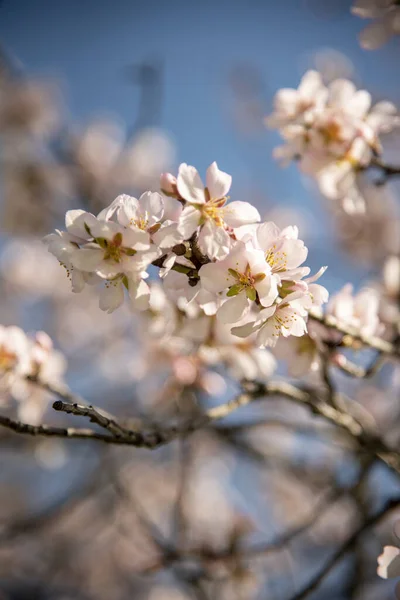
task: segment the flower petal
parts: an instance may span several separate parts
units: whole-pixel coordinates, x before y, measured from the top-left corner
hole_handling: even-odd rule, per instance
[[[205,204],[204,186],[196,168],[185,163],[182,163],[179,168],[177,180],[177,184],[179,195],[188,202],[195,204]]]
[[[187,205],[183,210],[180,216],[178,224],[178,233],[182,235],[184,239],[189,239],[193,234],[196,230],[199,225],[201,214],[199,210],[193,206]]]
[[[218,169],[218,164],[214,161],[207,169],[206,178],[207,187],[209,192],[212,199],[220,199],[226,196],[231,186],[232,178],[230,175]]]
[[[121,281],[117,282],[110,282],[105,285],[100,292],[99,301],[99,306],[101,310],[111,313],[121,306],[124,300],[124,295],[123,286]]]
[[[243,225],[259,222],[261,217],[257,209],[249,203],[240,201],[235,201],[222,208],[223,218],[226,224],[231,227],[239,227]]]
[[[216,314],[218,319],[223,323],[234,323],[240,320],[250,309],[250,305],[245,292],[241,292],[235,296],[231,297],[219,307]]]

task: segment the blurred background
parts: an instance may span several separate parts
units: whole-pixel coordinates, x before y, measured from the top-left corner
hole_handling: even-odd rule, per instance
[[[90,290],[74,295],[64,271],[41,243],[41,237],[62,226],[66,209],[83,208],[96,214],[122,191],[137,196],[145,190],[158,190],[160,172],[175,171],[182,161],[196,166],[201,173],[215,160],[221,169],[233,175],[232,198],[256,204],[263,218],[283,226],[297,224],[309,251],[308,263],[314,273],[321,265],[330,265],[323,282],[332,294],[348,282],[382,288],[381,273],[386,257],[400,250],[393,225],[400,217],[397,185],[366,188],[367,214],[351,216],[321,196],[311,181],[300,173],[295,164],[283,170],[272,158],[272,150],[279,142],[279,133],[266,130],[262,119],[271,112],[274,94],[281,87],[296,87],[306,69],[319,69],[326,83],[343,76],[371,92],[375,101],[386,99],[400,106],[399,41],[396,37],[376,53],[361,49],[357,37],[364,23],[350,13],[351,2],[344,0],[146,0],[83,1],[3,0],[0,4],[0,324],[47,331],[67,361],[66,381],[77,394],[121,417],[169,417],[210,401],[209,389],[227,399],[235,386],[217,373],[200,389],[176,388],[169,357],[157,355],[159,370],[154,375],[149,366],[155,355],[153,347],[143,352],[147,325],[134,320],[125,306],[110,316],[99,310],[97,295]],[[0,431],[0,600],[122,599],[183,600],[195,598],[288,600],[345,535],[354,519],[399,488],[398,481],[381,467],[366,465],[336,433],[298,408],[277,400],[232,418],[222,425],[154,452],[56,440],[25,439]],[[391,534],[389,525],[353,551],[313,597],[326,600],[393,598],[393,587],[376,578],[376,557]],[[398,415],[400,372],[389,364],[375,378],[360,384],[338,374],[338,383],[385,426],[392,425]],[[49,394],[29,389],[0,400],[6,410],[26,421],[60,424],[68,418],[51,412]],[[297,542],[274,553],[261,550],[276,534],[309,518],[319,502],[326,506],[332,490],[341,496]],[[385,157],[400,165],[399,136],[395,132],[385,139]],[[252,560],[234,549],[250,543],[262,545]],[[365,468],[368,473],[352,495],[344,491]],[[382,309],[391,320],[390,297]],[[177,546],[183,553],[182,561],[170,549]]]

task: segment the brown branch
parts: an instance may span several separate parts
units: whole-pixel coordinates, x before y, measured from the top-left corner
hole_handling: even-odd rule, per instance
[[[0,425],[19,433],[34,436],[50,436],[89,439],[115,444],[120,444],[153,449],[166,444],[179,437],[184,437],[197,430],[207,427],[212,423],[227,416],[239,408],[262,398],[276,395],[281,396],[309,408],[314,413],[347,432],[363,451],[376,456],[400,474],[400,454],[391,448],[366,424],[361,423],[356,417],[321,400],[315,392],[302,389],[283,381],[278,381],[265,384],[243,383],[244,390],[234,399],[226,403],[210,409],[194,421],[166,428],[138,429],[128,429],[101,414],[98,410],[90,406],[58,400],[53,405],[55,410],[88,418],[111,433],[104,434],[88,429],[63,428],[44,425],[34,426],[16,421],[4,416],[0,416]]]
[[[379,169],[381,172],[381,179],[375,182],[377,185],[381,186],[385,184],[389,178],[394,177],[400,177],[400,166],[390,165],[384,162],[380,157],[376,156],[372,160],[369,167]]]

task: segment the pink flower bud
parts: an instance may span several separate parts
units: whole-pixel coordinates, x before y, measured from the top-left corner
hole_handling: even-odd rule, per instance
[[[160,187],[163,192],[170,195],[175,195],[177,191],[177,180],[175,176],[174,176],[170,173],[162,173],[160,179]]]

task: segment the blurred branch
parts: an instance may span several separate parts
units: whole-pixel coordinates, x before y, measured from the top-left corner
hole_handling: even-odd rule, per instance
[[[400,177],[400,166],[396,166],[385,163],[382,159],[378,157],[374,157],[371,162],[371,167],[377,169],[381,172],[381,178],[375,183],[380,186],[386,184],[387,180],[393,177]]]
[[[361,342],[365,346],[372,348],[384,354],[400,359],[400,349],[390,342],[378,337],[365,335],[355,329],[340,322],[332,316],[323,316],[314,310],[310,310],[309,317],[312,321],[316,321],[329,329],[333,329],[346,336],[349,336],[352,340]]]
[[[98,409],[90,406],[58,400],[53,405],[54,410],[88,418],[93,422],[110,432],[110,435],[98,433],[89,429],[62,428],[45,425],[34,426],[16,421],[4,416],[0,416],[0,425],[22,434],[90,439],[115,444],[122,444],[153,449],[166,444],[175,439],[189,434],[229,415],[240,407],[262,398],[277,395],[289,399],[309,408],[312,412],[344,430],[357,442],[363,451],[376,456],[400,474],[400,454],[388,446],[368,424],[364,424],[357,418],[346,411],[335,407],[320,399],[316,391],[302,389],[284,381],[277,381],[264,384],[244,382],[242,392],[231,401],[210,409],[193,421],[166,428],[138,429],[128,429],[100,413]],[[72,395],[67,391],[67,398]],[[61,395],[61,389],[56,392]]]
[[[290,600],[303,600],[309,596],[314,591],[318,588],[327,576],[336,565],[344,556],[349,551],[353,548],[361,535],[368,529],[376,525],[392,511],[396,509],[400,504],[400,498],[395,498],[386,502],[382,509],[367,519],[351,534],[326,563],[323,567],[306,586],[301,589],[296,595],[292,596]]]

